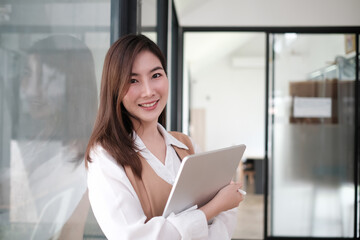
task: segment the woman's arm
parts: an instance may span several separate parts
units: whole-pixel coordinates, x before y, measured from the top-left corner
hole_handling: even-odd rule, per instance
[[[214,198],[207,203],[207,204],[200,208],[204,213],[208,221],[210,220],[221,213],[221,212],[229,210],[234,208],[238,206],[243,199],[243,195],[242,194],[238,192],[238,190],[242,185],[238,183],[230,183],[230,184],[221,189]]]
[[[203,206],[200,210],[204,212],[208,221],[212,220],[212,222],[209,226],[208,233],[208,240],[226,239],[230,239],[236,227],[237,222],[237,218],[238,206],[241,201],[243,200],[243,196],[240,197],[242,198],[238,204],[234,203],[237,206],[227,211],[218,209],[217,203],[211,201],[208,205]],[[194,142],[192,138],[190,138],[194,147],[196,153],[202,152],[201,151],[200,147]],[[230,201],[236,199],[240,195],[235,186],[236,192],[231,193],[235,195],[235,199],[230,199]],[[221,200],[221,196],[217,196],[217,200],[215,201]],[[243,187],[239,183],[238,188]]]
[[[230,184],[226,186],[218,192],[218,193],[212,200],[202,207],[200,208],[204,213],[205,214],[208,221],[221,213],[221,212],[229,210],[238,206],[243,199],[243,195],[238,192],[238,189],[242,187],[242,184],[238,183],[231,182]],[[191,141],[195,151],[195,153],[197,153],[201,152],[201,150],[199,146],[194,142],[192,138],[190,138]]]
[[[208,240],[225,239],[231,239],[233,233],[236,227],[237,221],[237,207],[244,197],[236,190],[242,185],[233,183],[222,189],[209,203],[201,208],[209,221],[211,218],[211,224],[209,225],[208,236]],[[226,209],[235,205],[236,206],[229,210],[225,210],[221,211],[221,209]]]
[[[105,150],[101,149],[96,155],[92,155],[93,162],[89,164],[88,178],[89,198],[95,216],[103,232],[108,239],[186,239],[205,238],[208,234],[208,227],[206,223],[205,215],[199,210],[193,210],[175,215],[171,215],[167,218],[161,217],[155,217],[145,223],[146,217],[143,211],[139,200],[122,167],[118,166]]]

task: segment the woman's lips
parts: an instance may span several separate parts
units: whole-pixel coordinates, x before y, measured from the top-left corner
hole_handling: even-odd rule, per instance
[[[160,100],[156,100],[156,101],[140,104],[137,104],[141,107],[146,108],[151,108],[155,106],[159,101]]]

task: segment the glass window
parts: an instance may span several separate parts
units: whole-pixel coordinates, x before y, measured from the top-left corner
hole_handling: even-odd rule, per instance
[[[273,107],[272,111],[273,115],[272,130],[270,145],[272,150],[271,161],[271,185],[270,189],[271,203],[271,236],[325,237],[353,237],[354,231],[354,110],[355,50],[352,45],[355,40],[355,35],[331,34],[304,34],[286,33],[273,35],[274,67],[271,95]]]
[[[236,176],[237,180],[244,182],[244,187],[248,193],[244,201],[240,204],[238,224],[233,238],[246,239],[256,238],[261,239],[263,235],[262,159],[264,155],[265,103],[265,33],[213,32],[186,32],[184,38],[184,93],[183,130],[188,133],[203,151],[212,150],[244,143],[247,147],[244,158],[240,165]]]
[[[84,165],[83,156],[96,114],[98,94],[103,61],[110,42],[110,0],[86,1],[56,1],[20,0],[0,4],[0,160],[0,239],[81,239],[93,236],[103,236],[91,212],[86,190],[86,172]]]
[[[157,32],[156,28],[157,24],[157,0],[142,0],[141,2],[140,0],[141,6],[141,33],[145,35],[150,38],[150,39],[156,43],[157,41]]]

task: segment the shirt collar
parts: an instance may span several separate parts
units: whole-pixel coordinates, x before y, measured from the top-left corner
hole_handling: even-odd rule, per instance
[[[163,136],[165,140],[166,145],[172,145],[176,147],[181,148],[188,150],[188,148],[185,144],[178,140],[174,137],[167,131],[166,130],[162,125],[158,123],[158,128],[160,132]]]
[[[164,138],[165,142],[166,145],[169,146],[171,145],[176,147],[181,148],[188,150],[188,147],[184,144],[178,140],[169,133],[166,130],[162,125],[158,123],[158,129]],[[134,130],[133,133],[135,145],[138,148],[134,151],[141,151],[146,149],[146,147],[142,140],[141,139]]]

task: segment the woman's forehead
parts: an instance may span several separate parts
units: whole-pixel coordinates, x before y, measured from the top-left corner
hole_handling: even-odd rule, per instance
[[[156,70],[163,69],[162,63],[161,62],[159,58],[152,52],[148,50],[143,50],[145,51],[142,51],[136,56],[132,65],[132,74],[136,74],[140,72],[145,72],[143,71],[151,72],[155,69]]]

